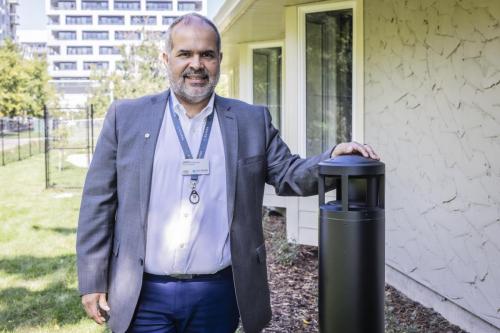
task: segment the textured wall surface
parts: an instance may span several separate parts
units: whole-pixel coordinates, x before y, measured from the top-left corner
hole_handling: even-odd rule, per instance
[[[376,147],[387,166],[387,226],[386,247],[388,264],[500,329],[500,0],[364,0],[365,60],[365,141]]]

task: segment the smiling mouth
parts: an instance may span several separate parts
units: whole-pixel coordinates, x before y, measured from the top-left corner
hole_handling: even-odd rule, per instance
[[[186,79],[194,83],[202,83],[208,80],[208,76],[204,75],[184,75],[184,79],[186,80]]]

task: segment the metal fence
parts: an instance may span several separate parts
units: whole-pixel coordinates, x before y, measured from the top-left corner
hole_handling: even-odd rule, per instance
[[[14,117],[10,118],[4,117],[0,119],[0,142],[1,164],[3,167],[7,164],[27,158],[40,153],[44,152],[44,121],[42,118],[28,117]]]
[[[79,188],[83,186],[84,178],[87,169],[90,163],[94,149],[97,136],[102,127],[103,119],[94,119],[93,105],[85,108],[45,108],[44,112],[45,134],[44,132],[45,172],[46,187],[73,188]]]

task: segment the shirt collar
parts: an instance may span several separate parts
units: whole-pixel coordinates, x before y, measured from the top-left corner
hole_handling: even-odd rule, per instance
[[[187,112],[184,107],[179,101],[173,92],[172,90],[169,97],[172,98],[172,102],[174,110],[174,111],[179,117],[183,117],[186,119],[196,120],[200,120],[204,119],[213,112],[214,108],[215,93],[212,93],[211,97],[206,107],[198,114],[194,117],[190,119],[187,115]]]

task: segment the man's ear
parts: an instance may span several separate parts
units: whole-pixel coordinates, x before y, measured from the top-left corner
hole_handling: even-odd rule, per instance
[[[169,60],[169,56],[167,52],[165,51],[163,52],[162,53],[162,58],[163,62],[165,65],[166,67],[168,64]]]
[[[221,53],[220,51],[219,58],[219,63],[222,63],[223,55],[222,51]]]

